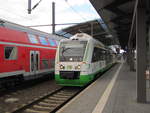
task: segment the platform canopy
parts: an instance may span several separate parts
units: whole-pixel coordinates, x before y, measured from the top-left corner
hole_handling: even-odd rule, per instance
[[[82,32],[86,33],[92,36],[96,39],[101,41],[102,42],[106,45],[119,45],[119,41],[118,40],[115,36],[113,38],[113,36],[103,21],[104,20],[98,19],[94,20],[88,21],[87,22],[79,23],[70,27],[63,29],[60,31],[56,32],[57,35],[62,35],[60,36],[68,37],[68,38],[77,33]]]
[[[90,0],[91,3],[94,7],[98,13],[102,18],[103,20],[111,31],[111,32],[117,36],[122,47],[123,48],[125,48],[127,45],[131,28],[132,21],[134,9],[135,4],[135,0]]]

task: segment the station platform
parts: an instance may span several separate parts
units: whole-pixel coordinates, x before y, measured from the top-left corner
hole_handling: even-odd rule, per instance
[[[85,89],[86,90],[82,92],[68,103],[58,111],[56,112],[59,113],[150,113],[150,88],[147,88],[147,103],[141,104],[143,103],[137,103],[136,98],[136,72],[131,72],[128,65],[123,61],[121,61],[104,74],[104,75],[97,80],[90,86]]]

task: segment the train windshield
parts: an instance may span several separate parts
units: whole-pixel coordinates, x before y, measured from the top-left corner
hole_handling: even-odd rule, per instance
[[[72,41],[62,42],[60,45],[60,49],[59,53],[60,57],[60,61],[66,62],[64,61],[75,62],[79,62],[83,61],[83,59],[87,43],[87,41],[80,41],[74,40]]]

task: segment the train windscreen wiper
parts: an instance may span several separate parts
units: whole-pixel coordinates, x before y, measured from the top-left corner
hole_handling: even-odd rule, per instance
[[[62,50],[63,48],[62,53],[62,55],[64,59],[65,61],[66,59],[65,55],[64,57],[64,52],[72,48],[67,48],[63,47]]]

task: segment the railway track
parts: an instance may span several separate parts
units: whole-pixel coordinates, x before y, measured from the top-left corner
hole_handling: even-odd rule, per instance
[[[83,88],[82,89],[78,87],[63,87],[59,89],[38,99],[37,99],[32,102],[17,109],[12,112],[13,113],[53,113],[55,112],[66,103],[79,93]]]

